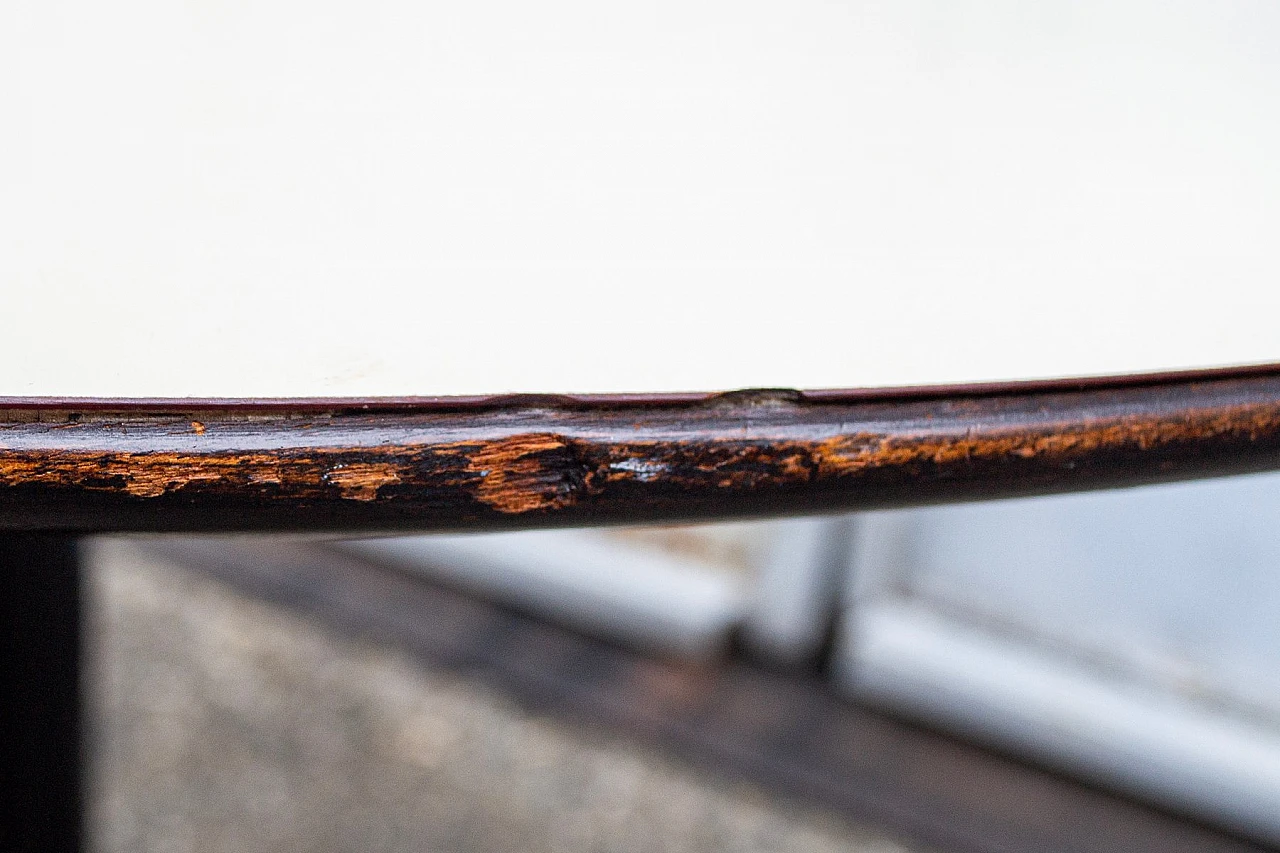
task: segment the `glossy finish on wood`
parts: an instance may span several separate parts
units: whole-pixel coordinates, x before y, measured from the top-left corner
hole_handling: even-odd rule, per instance
[[[509,400],[495,405],[389,405],[355,401],[331,409],[301,402],[296,410],[247,402],[182,410],[170,405],[121,404],[118,411],[24,404],[0,412],[0,530],[392,530],[473,529],[720,518],[910,505],[1089,489],[1280,468],[1280,372],[1252,370],[1241,375],[1156,379],[1147,384],[1006,387],[917,396],[811,397],[780,391],[744,392],[688,401]]]

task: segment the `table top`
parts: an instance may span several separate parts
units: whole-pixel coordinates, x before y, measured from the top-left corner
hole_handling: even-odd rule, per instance
[[[1278,361],[1280,178],[1279,8],[1234,2],[1043,2],[1031,9],[980,2],[730,4],[727,0],[609,6],[583,2],[363,3],[272,1],[229,7],[54,0],[0,10],[0,104],[14,132],[0,134],[0,270],[7,318],[0,342],[0,397],[426,397],[532,393],[712,392],[748,388],[851,389],[1144,372]]]

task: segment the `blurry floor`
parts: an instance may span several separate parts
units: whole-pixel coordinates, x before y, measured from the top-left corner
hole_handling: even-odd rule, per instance
[[[90,578],[91,835],[98,851],[654,851],[899,851],[911,848],[881,832],[855,825],[834,814],[786,802],[753,787],[726,782],[635,743],[526,711],[494,690],[457,675],[429,669],[394,648],[351,639],[286,609],[246,597],[215,581],[123,542],[97,542]]]

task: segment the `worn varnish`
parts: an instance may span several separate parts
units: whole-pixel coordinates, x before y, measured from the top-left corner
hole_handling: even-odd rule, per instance
[[[359,405],[233,406],[179,410],[171,405],[120,405],[117,411],[25,404],[0,412],[0,530],[429,530],[704,519],[906,505],[1068,491],[1280,468],[1280,373],[1255,370],[1245,375],[1070,389],[1029,386],[914,398],[808,398],[787,392],[747,392],[687,401],[516,401],[490,406],[399,406],[376,412]]]

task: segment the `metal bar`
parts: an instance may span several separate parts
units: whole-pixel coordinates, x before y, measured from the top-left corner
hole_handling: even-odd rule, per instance
[[[0,534],[0,570],[5,573],[4,591],[0,598],[0,689],[3,693],[4,721],[0,729],[0,757],[7,807],[0,821],[0,849],[7,851],[76,851],[82,844],[82,818],[80,708],[80,577],[77,545],[74,537],[54,535]]]

